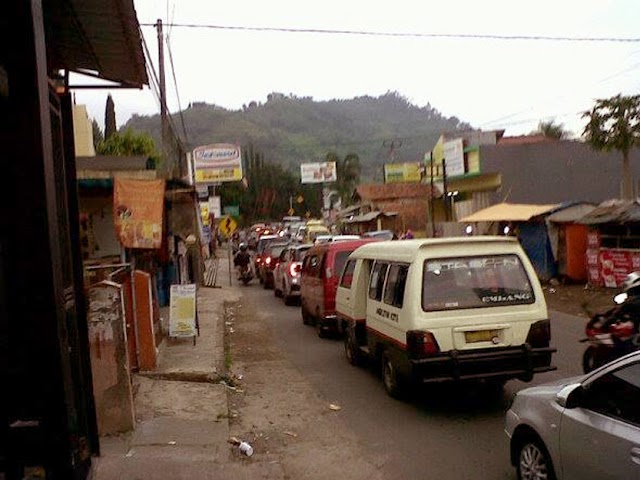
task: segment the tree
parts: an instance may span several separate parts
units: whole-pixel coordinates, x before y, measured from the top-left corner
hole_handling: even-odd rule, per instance
[[[583,113],[582,117],[588,120],[583,132],[584,139],[597,151],[610,151],[615,150],[621,152],[623,157],[622,176],[622,199],[631,200],[634,196],[629,153],[634,146],[640,145],[640,95],[626,96],[619,94],[611,98],[596,100],[594,107],[589,111]]]
[[[342,206],[348,206],[354,189],[359,182],[360,176],[360,161],[358,155],[354,153],[348,153],[342,161],[335,153],[328,153],[326,159],[328,161],[336,161],[337,177],[337,181],[336,188],[342,200]]]
[[[148,134],[140,133],[134,133],[131,129],[127,129],[124,133],[114,133],[104,141],[100,142],[95,152],[102,155],[127,156],[145,156],[152,160],[156,166],[160,163],[161,156],[160,152],[156,149],[154,141]]]
[[[108,95],[106,103],[105,112],[105,132],[104,137],[108,140],[112,135],[116,133],[117,129],[116,124],[115,107],[111,95]]]
[[[104,136],[99,126],[97,121],[94,118],[92,121],[93,138],[93,142],[95,150],[97,151],[99,146],[104,140]]]
[[[542,134],[544,137],[549,138],[560,140],[566,137],[567,133],[564,128],[563,124],[557,124],[552,121],[544,122],[546,121],[540,121],[538,125],[538,130],[535,132]]]

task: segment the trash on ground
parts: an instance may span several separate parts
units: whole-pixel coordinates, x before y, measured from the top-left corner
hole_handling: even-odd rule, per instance
[[[336,404],[331,404],[330,403],[329,408],[334,411],[338,411],[341,410],[342,407]]]
[[[135,451],[133,450],[129,450],[125,455],[125,457],[129,457],[128,458],[132,457],[135,453]]]
[[[247,456],[251,456],[253,453],[253,447],[248,443],[243,441],[238,446],[240,451]]]
[[[169,441],[168,444],[171,445],[175,445],[178,443],[175,441]]]
[[[286,435],[296,438],[298,435],[296,433],[288,431],[286,431],[282,432]]]
[[[552,287],[548,289],[549,293],[553,293],[552,294],[556,292],[556,289]]]
[[[236,437],[231,437],[228,439],[228,443],[230,443],[234,445],[238,445],[242,442]]]

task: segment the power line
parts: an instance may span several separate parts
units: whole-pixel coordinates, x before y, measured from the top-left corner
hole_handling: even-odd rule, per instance
[[[300,28],[268,27],[244,26],[234,26],[207,24],[175,23],[169,23],[170,27],[225,30],[264,32],[293,33],[312,34],[347,35],[393,37],[408,38],[453,39],[497,40],[506,41],[552,41],[575,42],[597,42],[620,43],[640,43],[640,37],[598,37],[531,35],[509,35],[487,34],[445,33],[395,32],[389,32],[358,30],[343,30]],[[139,23],[144,27],[155,27],[155,23]]]
[[[175,69],[174,65],[172,52],[168,34],[166,38],[167,49],[169,54],[169,58],[171,67],[172,75],[174,83],[177,101],[178,103],[178,110],[181,122],[182,130],[183,130],[185,143],[188,143],[188,137],[184,119],[183,110],[181,106],[180,98],[179,93],[177,82]]]

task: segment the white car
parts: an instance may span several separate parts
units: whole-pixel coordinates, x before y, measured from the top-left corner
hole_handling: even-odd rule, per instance
[[[518,393],[506,415],[506,433],[510,439],[511,462],[515,466],[519,479],[572,479],[587,480],[618,479],[623,480],[640,479],[640,350],[614,361],[586,375],[539,386],[527,388]]]
[[[311,248],[311,244],[303,244],[301,245],[291,245],[284,249],[281,254],[274,272],[274,295],[278,297],[282,297],[286,305],[291,305],[294,301],[300,297],[300,281],[302,261],[306,252]]]

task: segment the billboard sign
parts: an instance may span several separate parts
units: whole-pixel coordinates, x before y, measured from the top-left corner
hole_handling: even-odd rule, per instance
[[[423,168],[422,164],[419,162],[410,162],[406,163],[392,163],[384,165],[384,183],[400,183],[404,182],[419,183],[421,180]]]
[[[117,237],[124,248],[156,249],[161,249],[163,225],[165,184],[164,180],[137,180],[120,178],[116,177],[114,182],[113,205],[114,223]]]
[[[301,183],[316,183],[335,182],[337,179],[336,162],[320,162],[318,163],[305,163],[300,165],[301,177]]]
[[[464,161],[464,152],[463,139],[461,138],[444,143],[444,156],[446,163],[446,173],[447,177],[459,176],[465,174]]]
[[[239,145],[224,143],[217,143],[198,147],[193,150],[194,175],[196,184],[214,184],[222,182],[239,181],[242,179],[242,167],[241,150]]]

